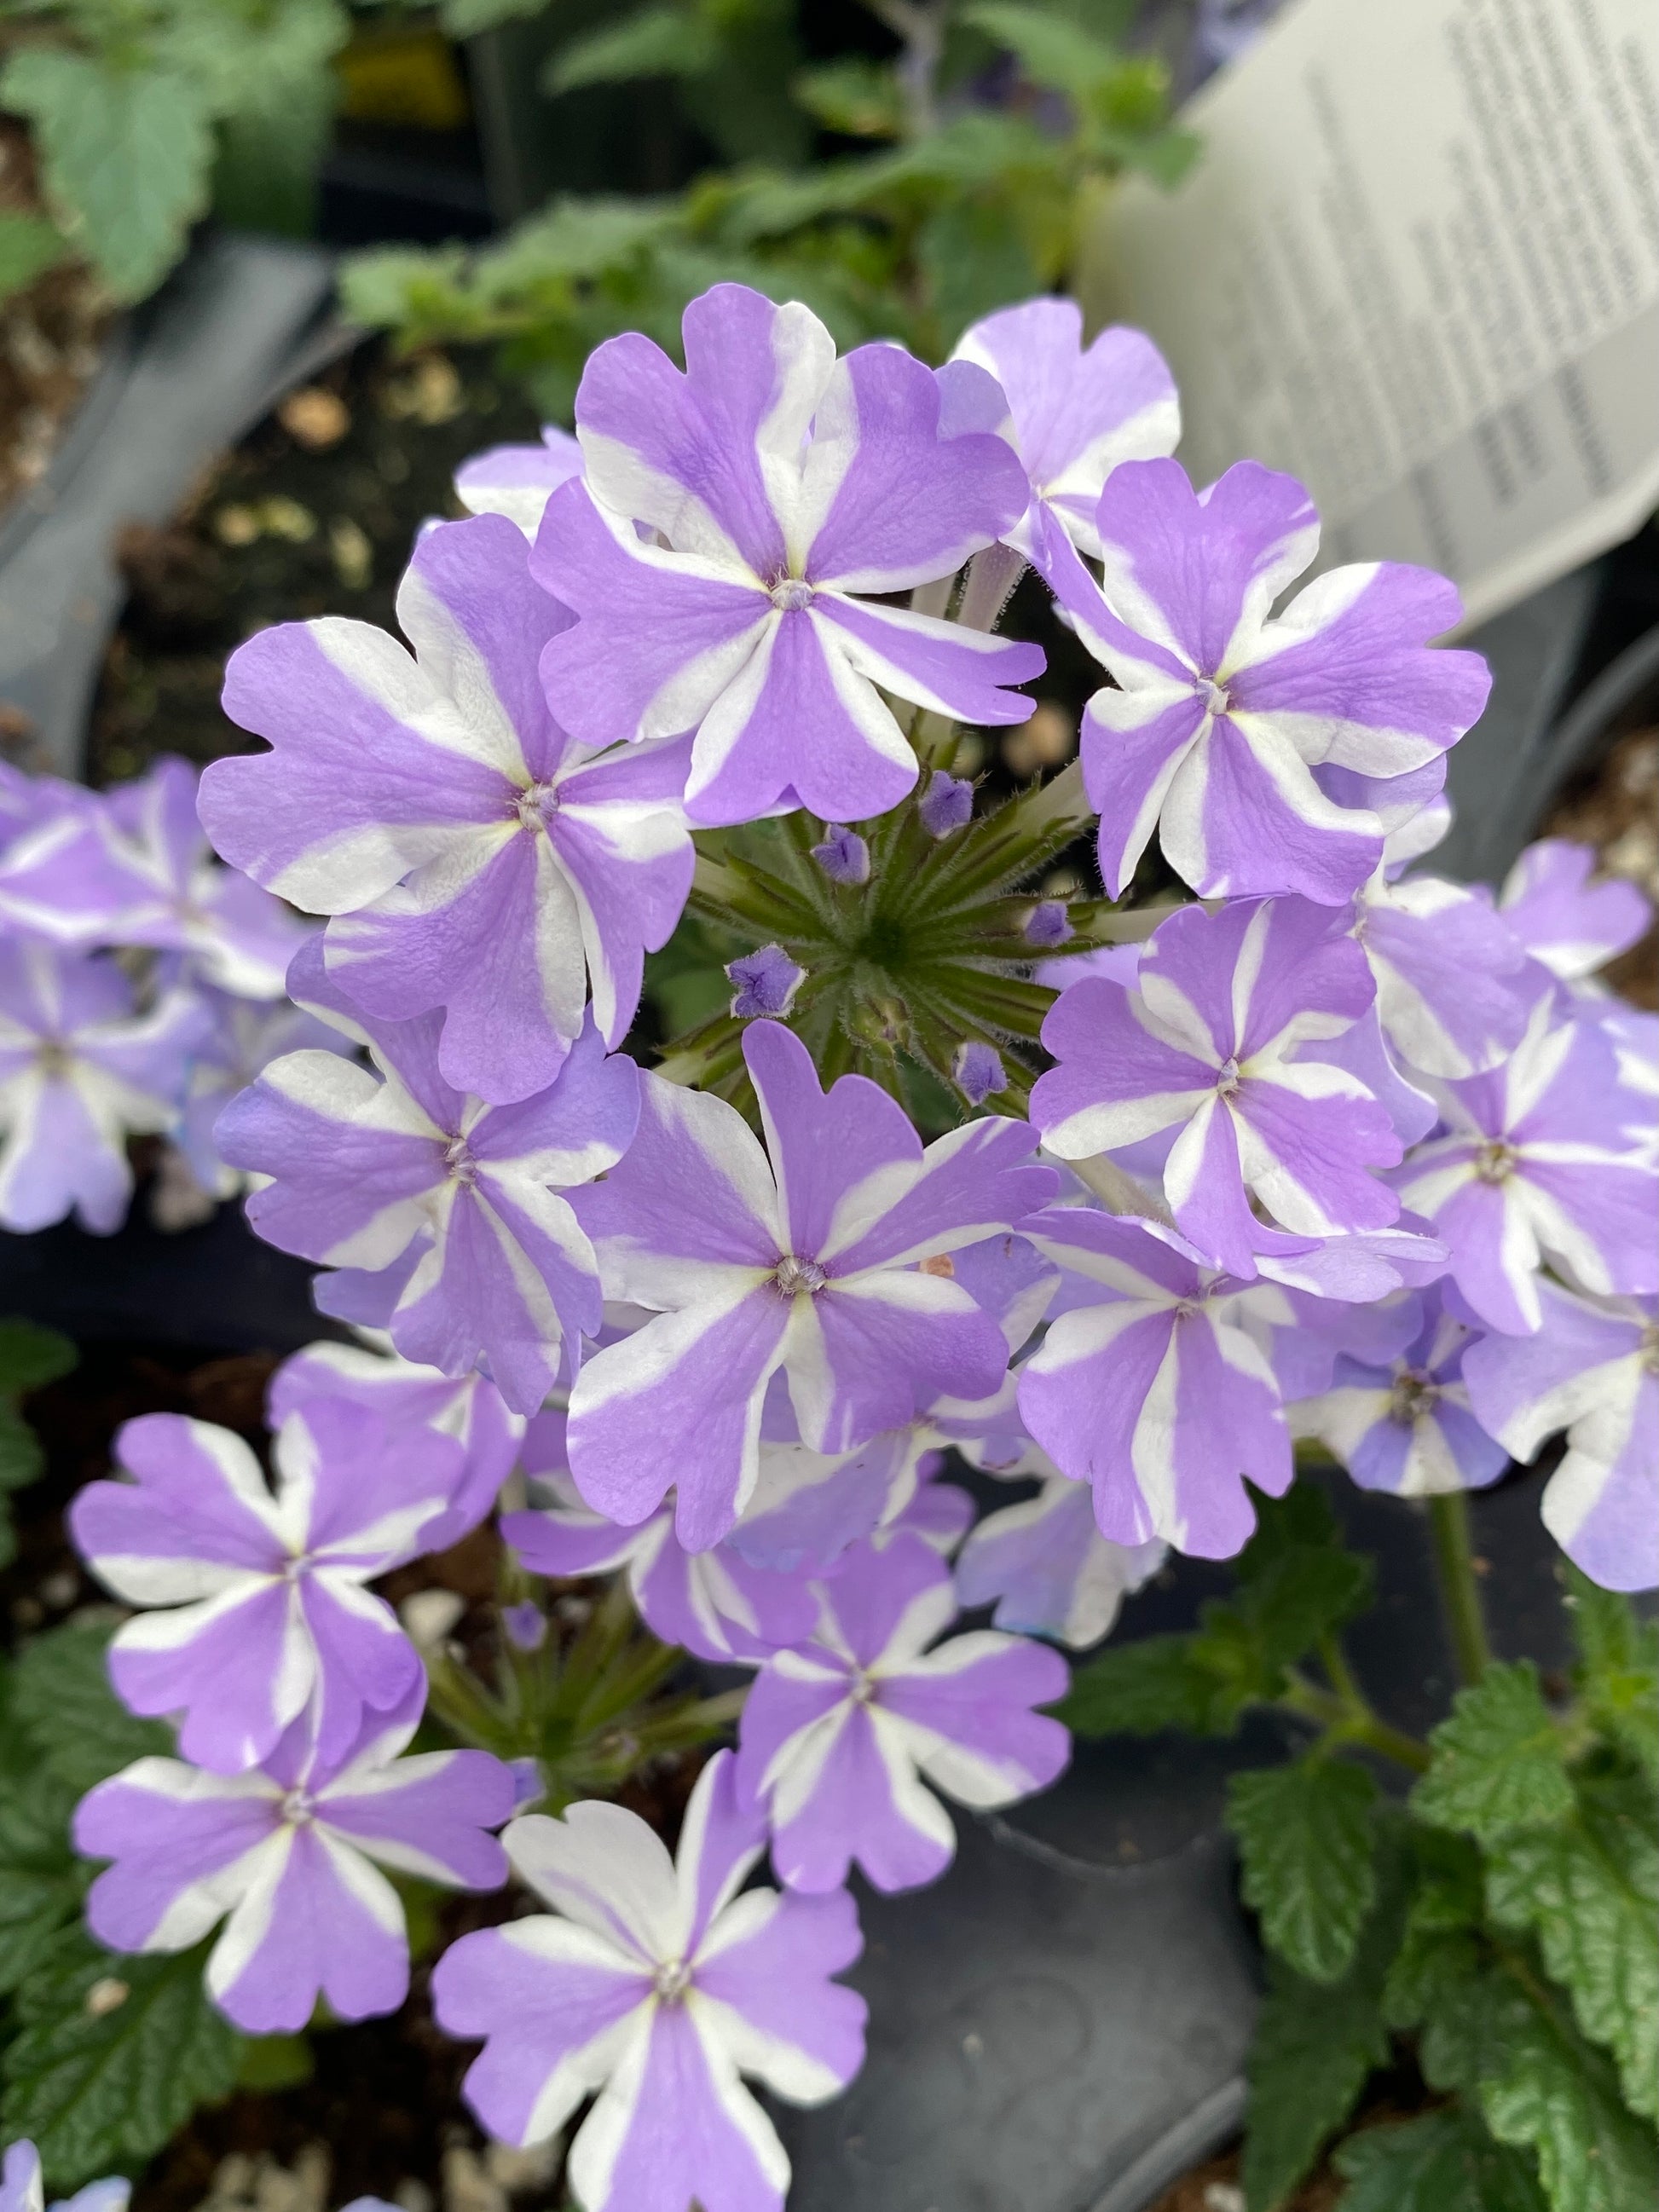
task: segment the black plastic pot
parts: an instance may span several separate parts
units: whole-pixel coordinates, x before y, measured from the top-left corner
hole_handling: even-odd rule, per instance
[[[176,511],[200,470],[264,414],[278,396],[349,343],[349,333],[331,318],[332,258],[316,248],[222,234],[206,235],[160,293],[118,327],[104,366],[48,471],[0,525],[0,700],[28,716],[40,757],[60,773],[76,775],[82,757],[85,726],[101,657],[125,592],[112,555],[119,529],[132,520],[160,525]]]
[[[779,2114],[796,2168],[790,2212],[1143,2212],[1164,2189],[1236,2134],[1245,2106],[1243,2069],[1257,2001],[1257,1949],[1237,1899],[1221,1811],[1227,1774],[1278,1757],[1294,1739],[1274,1722],[1257,1719],[1225,1744],[1176,1738],[1079,1745],[1072,1769],[1051,1791],[999,1817],[959,1816],[957,1863],[933,1888],[889,1899],[859,1891],[867,1950],[848,1978],[871,2002],[870,2058],[846,2098],[811,2114]],[[1349,1638],[1358,1678],[1388,1719],[1419,1732],[1443,1713],[1454,1679],[1434,1587],[1426,1520],[1420,1507],[1364,1494],[1335,1474],[1329,1489],[1352,1541],[1377,1561],[1378,1602]],[[1479,1557],[1487,1564],[1493,1643],[1501,1654],[1560,1663],[1565,1648],[1553,1546],[1536,1517],[1541,1475],[1522,1472],[1471,1504]],[[1123,1638],[1190,1626],[1202,1598],[1228,1586],[1227,1571],[1186,1560],[1127,1607]]]

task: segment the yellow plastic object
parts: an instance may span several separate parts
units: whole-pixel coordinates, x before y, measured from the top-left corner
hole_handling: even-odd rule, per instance
[[[342,113],[350,119],[439,131],[463,129],[471,118],[467,89],[453,47],[437,29],[425,28],[360,30],[334,64],[343,88]]]

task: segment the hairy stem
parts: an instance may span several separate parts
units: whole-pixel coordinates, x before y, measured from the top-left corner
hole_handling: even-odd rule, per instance
[[[1475,1571],[1466,1494],[1460,1491],[1431,1497],[1428,1501],[1432,1549],[1446,1623],[1459,1675],[1465,1683],[1479,1682],[1491,1661],[1491,1654],[1478,1579]]]
[[[896,66],[905,103],[907,137],[919,140],[939,128],[935,92],[937,73],[942,58],[950,0],[864,0],[866,9],[900,38],[904,47]]]

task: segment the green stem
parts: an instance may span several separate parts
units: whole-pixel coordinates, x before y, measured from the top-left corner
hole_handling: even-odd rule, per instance
[[[1432,1548],[1446,1622],[1460,1678],[1467,1684],[1480,1681],[1492,1658],[1478,1579],[1474,1568],[1467,1497],[1461,1490],[1432,1497],[1428,1500]]]
[[[1291,1671],[1289,1687],[1276,1701],[1279,1707],[1321,1729],[1328,1743],[1351,1745],[1371,1750],[1414,1773],[1425,1772],[1431,1761],[1427,1747],[1411,1735],[1383,1721],[1367,1704],[1344,1665],[1342,1671],[1349,1688],[1345,1692],[1325,1689]]]

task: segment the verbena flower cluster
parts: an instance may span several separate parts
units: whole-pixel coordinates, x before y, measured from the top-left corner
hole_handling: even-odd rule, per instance
[[[328,1037],[286,1000],[284,975],[309,929],[281,900],[214,859],[197,817],[198,772],[179,758],[163,758],[142,779],[103,794],[0,763],[0,1229],[31,1232],[73,1215],[83,1228],[104,1235],[121,1226],[134,1190],[127,1139],[147,1134],[167,1138],[153,1207],[162,1227],[185,1226],[246,1186],[217,1152],[212,1132],[223,1104],[275,1056]]]
[[[568,2172],[586,2212],[749,2212],[782,2203],[788,2163],[744,2075],[802,2104],[834,2095],[861,2061],[863,2002],[835,1978],[860,1951],[848,1870],[889,1892],[933,1880],[953,1855],[954,1817],[1042,1789],[1066,1765],[1061,1645],[1091,1644],[1169,1552],[1230,1556],[1316,1437],[1366,1487],[1412,1497],[1480,1486],[1565,1430],[1543,1516],[1588,1574],[1622,1589],[1659,1583],[1655,1028],[1595,983],[1649,914],[1570,845],[1534,846],[1498,898],[1413,869],[1445,830],[1444,757],[1486,697],[1479,658],[1433,644],[1460,613],[1444,580],[1390,562],[1327,570],[1274,611],[1316,553],[1318,521],[1302,487],[1251,463],[1195,491],[1175,460],[1176,395],[1151,345],[1047,300],[989,318],[940,373],[884,344],[842,358],[811,313],[723,285],[687,310],[684,373],[644,337],[608,341],[587,364],[571,438],[479,457],[460,480],[472,514],[422,537],[398,602],[406,641],[335,618],[268,630],[234,656],[226,703],[268,747],[205,772],[200,818],[248,887],[189,908],[274,918],[273,895],[327,919],[287,971],[312,1041],[250,1073],[213,1139],[265,1237],[323,1266],[319,1303],[387,1349],[302,1352],[273,1382],[274,1479],[234,1437],[171,1415],[135,1421],[73,1516],[82,1555],[133,1613],[114,1638],[113,1682],[135,1711],[178,1718],[180,1758],[143,1759],[82,1803],[93,1929],[117,1948],[183,1949],[216,1929],[208,1982],[233,2020],[261,2032],[396,2007],[409,1969],[395,1872],[481,1889],[517,1875],[548,1909],[460,1939],[434,1973],[440,2021],[482,2045],[465,2094],[491,2134],[522,2145],[580,2120]],[[1010,1097],[1019,1038],[962,1037],[956,1124],[927,1142],[897,1097],[790,1021],[807,969],[779,943],[737,959],[727,1097],[644,1069],[619,1049],[702,860],[739,867],[744,826],[800,818],[799,860],[847,914],[876,891],[898,808],[918,858],[979,833],[973,784],[927,750],[930,726],[1019,721],[1043,656],[994,628],[1027,562],[1108,673],[1084,718],[1082,768],[1108,896],[1125,893],[1152,842],[1194,897],[1103,947],[1059,897],[1026,902],[1023,990],[1052,993],[1028,1119],[979,1109]],[[635,1814],[599,1801],[538,1814],[544,1781],[476,1750],[410,1752],[426,1677],[375,1579],[477,1525],[516,1467],[524,1480],[500,1532],[528,1576],[618,1576],[662,1639],[753,1674],[737,1741],[697,1781],[675,1859]],[[119,871],[128,814],[60,794],[14,847],[0,888],[83,1027],[124,985],[88,917]],[[155,896],[156,942],[187,991],[227,988],[229,939]],[[986,1518],[939,1474],[948,1449],[1024,1490]],[[547,1624],[514,1606],[504,1633],[529,1650]],[[15,1138],[8,1194],[35,1175]],[[744,1886],[768,1850],[779,1888]]]

